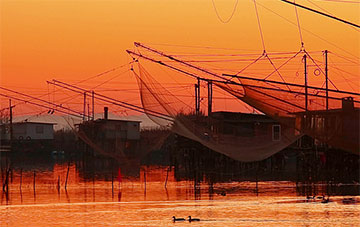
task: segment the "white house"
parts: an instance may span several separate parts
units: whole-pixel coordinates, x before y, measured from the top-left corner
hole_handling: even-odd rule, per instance
[[[19,123],[14,123],[12,124],[13,136],[13,140],[50,140],[54,139],[54,130],[53,128],[54,124],[52,123],[30,122],[17,122]],[[1,139],[4,140],[10,140],[10,127],[11,126],[8,125],[1,127]]]

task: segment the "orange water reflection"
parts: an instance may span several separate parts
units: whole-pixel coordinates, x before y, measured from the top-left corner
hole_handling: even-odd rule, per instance
[[[100,170],[95,171],[93,175],[81,173],[81,168],[74,164],[63,164],[56,164],[51,168],[35,170],[36,174],[34,191],[34,170],[23,171],[21,189],[20,184],[21,172],[17,170],[13,172],[8,194],[1,192],[0,220],[1,226],[131,226],[172,226],[176,225],[211,226],[359,226],[360,209],[358,204],[344,204],[340,202],[343,197],[332,197],[332,202],[324,204],[318,201],[314,202],[301,202],[305,197],[296,195],[295,183],[289,182],[259,182],[257,191],[255,182],[245,182],[217,183],[211,188],[206,184],[194,185],[192,181],[175,181],[173,171],[168,171],[167,167],[142,167],[136,176],[123,176],[122,182],[118,182],[117,174],[99,174]],[[202,219],[197,223],[172,223],[171,216],[184,217],[190,216]],[[69,169],[67,190],[65,190],[65,184],[68,167]],[[60,176],[60,190],[56,187]],[[166,178],[168,179],[165,189]]]

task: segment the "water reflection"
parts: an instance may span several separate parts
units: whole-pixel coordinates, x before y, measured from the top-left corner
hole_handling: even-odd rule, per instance
[[[62,226],[93,225],[110,226],[118,225],[127,226],[164,226],[172,224],[171,216],[186,217],[190,215],[196,218],[201,218],[201,222],[193,225],[226,226],[276,226],[280,225],[289,226],[337,225],[358,223],[359,209],[359,184],[327,182],[323,181],[317,182],[307,179],[300,181],[272,181],[264,180],[260,173],[245,175],[253,166],[244,167],[244,172],[238,175],[249,179],[236,180],[236,174],[226,174],[222,171],[214,171],[196,170],[191,167],[147,166],[135,161],[125,166],[110,159],[92,157],[82,158],[56,158],[49,156],[21,156],[1,158],[1,174],[3,186],[8,176],[8,183],[1,193],[0,222],[10,226],[16,226],[21,223],[46,227],[51,222]],[[307,196],[315,196],[330,195],[331,202],[324,204],[321,199],[307,199]],[[38,221],[38,216],[45,217]]]

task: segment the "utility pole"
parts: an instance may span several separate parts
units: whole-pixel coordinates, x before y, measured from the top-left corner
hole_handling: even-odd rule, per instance
[[[325,50],[325,78],[326,82],[325,80],[326,90],[326,110],[330,109],[329,108],[328,97],[328,50]]]
[[[197,116],[198,114],[198,96],[197,98],[198,94],[198,86],[199,85],[195,84],[195,112]]]
[[[87,117],[88,121],[90,121],[90,116],[91,118],[90,113],[90,105],[88,102],[87,106],[88,118]]]
[[[197,84],[195,84],[195,109],[196,115],[199,115],[200,111],[200,78],[197,78]]]
[[[304,68],[305,84],[305,110],[307,113],[308,109],[308,86],[307,81],[308,83],[307,78],[307,64],[306,59],[307,61],[307,57],[306,53],[303,57],[304,63]]]
[[[92,91],[92,120],[94,120],[94,111],[95,113],[94,106],[94,91]]]
[[[208,116],[210,116],[212,112],[212,102],[213,94],[212,85],[212,81],[208,81]]]
[[[10,118],[10,145],[12,145],[13,141],[13,117],[12,108],[11,99],[9,99],[9,110],[10,114],[9,112]]]
[[[85,119],[86,113],[86,92],[84,92],[84,96],[83,109],[83,121],[87,120]]]

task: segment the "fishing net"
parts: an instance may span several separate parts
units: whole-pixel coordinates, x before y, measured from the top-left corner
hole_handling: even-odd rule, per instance
[[[329,66],[330,74],[335,78],[343,78],[342,83],[338,89],[331,79],[326,94],[325,83],[325,72],[323,62],[323,52],[312,52],[321,55],[316,58],[304,50],[291,53],[277,53],[272,55],[264,54],[258,57],[241,55],[168,55],[150,48],[142,47],[142,54],[154,59],[152,63],[158,63],[161,67],[173,69],[173,73],[179,72],[193,79],[202,78],[203,82],[211,82],[217,89],[231,95],[234,100],[240,100],[263,114],[247,114],[223,112],[203,113],[195,113],[193,105],[183,100],[175,93],[168,90],[158,82],[139,64],[139,70],[138,81],[142,103],[150,118],[160,125],[166,126],[178,134],[196,141],[213,150],[240,161],[254,161],[264,159],[288,147],[303,135],[309,135],[314,141],[304,145],[312,148],[314,142],[316,146],[340,149],[359,155],[360,145],[359,139],[360,97],[358,90],[358,84],[352,77],[358,80],[358,76],[350,73],[358,69],[357,60],[343,59],[333,54],[337,63],[332,62]],[[164,120],[154,116],[150,111],[157,111],[171,119]],[[307,73],[307,86],[305,86],[305,69]],[[343,91],[345,87],[349,88],[355,92]],[[188,59],[196,56],[198,60]],[[162,76],[150,73],[158,78]],[[342,64],[340,69],[337,64]]]
[[[218,83],[218,86],[269,116],[287,126],[293,128],[297,131],[306,134],[310,136],[320,143],[325,143],[336,148],[339,148],[359,155],[359,119],[360,115],[359,108],[359,96],[355,94],[343,93],[336,90],[330,90],[328,94],[328,110],[326,110],[326,94],[324,89],[308,87],[306,93],[304,87],[290,84],[271,83],[263,81],[241,78],[239,82],[244,90],[240,92],[238,90],[239,85],[225,85]]]
[[[216,151],[236,160],[246,162],[257,161],[265,159],[287,147],[298,139],[301,135],[292,128],[280,122],[274,120],[264,115],[254,114],[246,114],[223,112],[215,112],[206,117],[203,113],[196,114],[192,108],[166,89],[159,83],[139,64],[139,75],[136,73],[139,86],[141,100],[145,111],[153,121],[162,126],[167,127],[177,134],[198,142],[212,150]],[[170,120],[165,120],[154,114],[154,112],[161,113]]]

